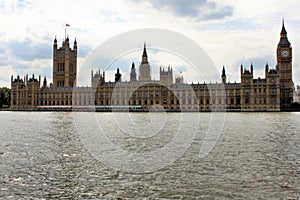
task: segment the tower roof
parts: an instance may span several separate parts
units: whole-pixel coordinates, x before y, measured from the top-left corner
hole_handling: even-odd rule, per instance
[[[282,46],[288,46],[290,45],[290,41],[289,43],[287,36],[287,32],[285,28],[284,21],[283,19],[282,22],[282,29],[280,34],[280,38],[279,45]]]
[[[148,61],[146,47],[146,43],[144,43],[144,48],[142,58],[142,64],[148,64]]]
[[[287,32],[284,25],[284,18],[282,21],[282,26],[281,35],[286,34],[287,34]]]
[[[225,70],[225,66],[223,66],[222,72],[222,76],[226,76]]]

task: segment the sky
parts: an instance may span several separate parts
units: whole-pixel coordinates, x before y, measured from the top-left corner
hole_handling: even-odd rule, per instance
[[[248,69],[253,62],[255,78],[264,77],[264,69],[267,62],[272,69],[276,67],[276,50],[280,35],[283,17],[293,51],[293,80],[295,85],[300,85],[300,38],[298,34],[300,30],[300,0],[254,0],[250,1],[242,0],[139,0],[114,0],[110,1],[92,0],[53,0],[49,1],[31,0],[0,0],[0,87],[10,87],[10,76],[22,76],[35,74],[47,77],[48,83],[52,82],[52,63],[53,41],[56,36],[59,47],[65,36],[65,23],[71,24],[66,30],[72,44],[76,38],[78,45],[78,73],[83,73],[86,61],[102,44],[117,36],[131,31],[143,29],[166,29],[182,35],[194,42],[205,51],[206,55],[210,58],[214,66],[207,66],[207,71],[213,71],[217,73],[204,79],[194,71],[190,61],[179,56],[170,49],[161,49],[145,32],[145,39],[138,37],[135,50],[129,51],[125,54],[115,56],[110,63],[109,67],[100,65],[104,63],[96,63],[88,68],[106,70],[106,80],[114,81],[114,74],[117,66],[123,74],[123,81],[129,80],[129,71],[133,61],[138,69],[141,59],[143,45],[145,41],[148,48],[148,56],[151,67],[152,79],[158,79],[159,67],[173,67],[175,76],[182,75],[187,83],[204,81],[221,82],[220,76],[221,70],[225,65],[228,82],[240,82],[240,64]],[[89,85],[88,80],[79,80],[78,85],[84,86]],[[174,45],[184,45],[175,41]]]

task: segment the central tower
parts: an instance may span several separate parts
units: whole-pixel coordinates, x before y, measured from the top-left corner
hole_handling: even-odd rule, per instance
[[[67,37],[63,42],[61,47],[58,50],[57,45],[57,41],[56,37],[54,40],[53,51],[53,86],[56,87],[71,87],[76,86],[77,66],[77,43],[76,39],[75,39],[73,47],[73,51],[70,47],[69,38]]]
[[[282,29],[280,35],[280,40],[277,47],[277,71],[279,72],[280,84],[280,105],[281,111],[286,111],[290,109],[291,108],[291,104],[293,101],[293,91],[292,70],[292,48],[290,43],[287,37],[287,32],[284,25],[284,20],[282,23]]]
[[[150,66],[148,62],[148,59],[146,49],[146,43],[144,43],[144,48],[142,57],[142,61],[141,64],[139,68],[139,81],[150,81],[151,79],[150,70]]]

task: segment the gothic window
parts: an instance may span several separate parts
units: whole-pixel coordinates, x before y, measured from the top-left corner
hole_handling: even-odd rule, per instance
[[[273,97],[271,99],[271,104],[276,104],[276,99],[277,98]]]
[[[245,100],[245,104],[249,104],[249,98],[246,98]]]
[[[276,95],[276,89],[272,88],[271,91],[271,95]]]
[[[248,95],[249,93],[249,89],[245,89],[245,94]]]

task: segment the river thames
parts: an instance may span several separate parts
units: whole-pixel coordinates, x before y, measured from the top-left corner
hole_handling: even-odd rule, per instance
[[[220,199],[300,199],[300,113],[229,113],[217,114],[218,120],[214,121],[211,113],[110,113],[38,112],[8,112],[2,111],[0,115],[1,124],[0,137],[0,199],[46,199],[50,198],[89,199]],[[207,152],[201,154],[201,149]]]

